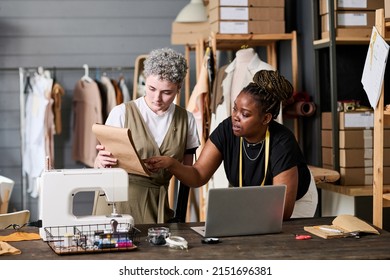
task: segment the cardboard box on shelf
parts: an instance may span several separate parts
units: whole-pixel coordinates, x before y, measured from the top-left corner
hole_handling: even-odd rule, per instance
[[[373,150],[372,148],[370,149],[340,149],[340,167],[373,167]]]
[[[339,180],[340,185],[349,186],[356,186],[373,185],[373,177],[372,168],[345,168],[341,167],[340,170],[340,182]],[[384,167],[383,180],[383,185],[390,185],[390,167]],[[321,167],[329,169],[334,169],[329,165],[324,165]]]
[[[339,130],[350,129],[364,129],[373,128],[374,116],[373,111],[366,111],[362,112],[358,111],[351,112],[339,112]],[[322,112],[322,129],[332,129],[332,112]],[[390,126],[385,124],[385,128],[390,128]]]
[[[390,0],[385,0],[384,4],[385,14],[385,21],[390,21]]]
[[[357,130],[339,130],[339,148],[351,148],[349,149],[358,148],[373,148],[373,129],[361,129]],[[332,134],[332,130],[321,130],[322,147],[333,147],[332,139],[333,140]],[[384,130],[389,132],[390,130]]]
[[[349,149],[360,148],[373,148],[373,129],[359,129],[355,130],[339,130],[339,149],[345,148]],[[332,130],[326,129],[321,130],[322,147],[333,147],[333,143]],[[384,148],[390,148],[390,129],[384,129]]]
[[[373,151],[372,147],[367,149],[339,149],[339,166],[347,168],[354,167],[373,167]],[[326,147],[322,147],[322,154],[323,164],[333,166],[332,155],[332,148]],[[384,148],[384,157],[383,166],[390,166],[390,148]]]
[[[337,10],[374,10],[379,9],[384,7],[384,1],[382,0],[360,0],[352,1],[338,0],[334,0],[334,9]],[[320,0],[319,5],[319,14],[322,15],[328,13],[329,13],[328,2],[328,0]]]
[[[368,168],[345,168],[341,167],[340,170],[340,184],[343,185],[351,186],[366,185],[372,185],[373,183],[373,172],[372,167]],[[386,169],[390,170],[390,167]]]
[[[375,24],[375,11],[336,11],[335,14],[335,25],[334,23],[335,28],[370,28],[370,31]],[[329,31],[329,14],[325,14],[321,16],[321,27],[322,32]]]
[[[329,166],[329,169],[334,169],[333,162],[333,152],[332,148],[326,147],[322,147],[322,166],[325,168],[324,166]]]
[[[260,7],[284,7],[285,5],[285,0],[209,0],[209,6],[208,4],[209,9],[212,9],[219,6],[233,6]]]
[[[210,30],[216,33],[225,34],[281,34],[285,33],[285,21],[216,21],[210,24]]]
[[[335,31],[335,35],[336,37],[345,38],[357,38],[362,39],[360,38],[365,38],[369,41],[371,37],[372,31],[372,26],[371,28],[367,27],[363,28],[336,28]],[[326,39],[330,38],[329,31],[324,31],[326,32],[321,32],[321,37],[322,39]]]
[[[209,22],[212,22],[220,20],[269,20],[284,21],[284,7],[231,7],[223,6],[221,7],[217,7],[209,10]]]

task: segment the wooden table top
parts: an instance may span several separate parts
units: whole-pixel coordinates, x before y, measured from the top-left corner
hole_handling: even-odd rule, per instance
[[[81,254],[69,255],[57,255],[43,240],[31,241],[8,242],[9,244],[21,250],[21,255],[1,255],[0,259],[17,260],[47,260],[51,259],[64,260],[104,260],[108,259],[115,260],[129,260],[133,259],[142,260],[158,259],[171,260],[179,259],[184,260],[207,260],[212,259],[219,260],[234,259],[241,260],[245,259],[249,260],[262,259],[274,260],[305,259],[314,260],[335,259],[390,259],[390,233],[382,230],[380,235],[370,235],[364,236],[359,239],[353,238],[325,239],[315,236],[309,240],[295,240],[295,234],[308,234],[304,231],[303,226],[331,224],[332,218],[292,219],[283,223],[283,232],[275,234],[258,235],[239,237],[230,237],[220,238],[220,244],[201,244],[201,236],[194,232],[190,227],[202,224],[200,223],[166,224],[172,235],[184,237],[188,242],[188,250],[173,249],[166,246],[151,245],[146,239],[148,228],[157,225],[141,225],[135,226],[141,230],[137,249],[130,251]],[[9,235],[13,230],[0,230],[0,236]],[[27,228],[26,230],[37,232],[37,228]]]

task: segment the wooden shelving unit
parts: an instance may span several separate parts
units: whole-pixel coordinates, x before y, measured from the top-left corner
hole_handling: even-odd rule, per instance
[[[280,41],[291,41],[291,51],[292,79],[292,84],[296,90],[298,86],[298,62],[297,39],[297,35],[295,30],[290,33],[276,34],[221,34],[211,33],[210,38],[210,43],[213,51],[215,54],[217,50],[239,50],[241,46],[246,45],[250,47],[264,46],[267,50],[267,63],[271,64],[277,70],[277,53],[276,44]]]
[[[383,185],[383,132],[384,124],[390,123],[390,112],[384,112],[383,107],[383,94],[375,111],[374,130],[374,188],[372,185],[352,186],[343,186],[325,182],[317,185],[322,190],[335,194],[348,197],[366,197],[372,196],[374,201],[373,223],[382,228],[382,223],[383,207],[390,206],[390,185]],[[338,93],[338,79],[341,73],[337,73],[337,63],[336,46],[345,46],[369,46],[370,38],[360,37],[352,37],[348,38],[336,36],[335,28],[333,24],[335,22],[334,13],[329,13],[329,38],[323,39],[319,39],[318,29],[318,21],[314,20],[313,47],[315,51],[316,60],[316,64],[320,66],[319,51],[324,50],[329,51],[329,76],[330,82],[329,87],[332,118],[332,136],[333,148],[332,152],[333,164],[335,170],[339,171],[340,167],[339,162],[339,117],[337,109]],[[390,25],[384,21],[384,13],[382,8],[380,16],[377,12],[377,27]],[[313,9],[314,18],[318,17],[318,3],[314,0]],[[334,0],[327,0],[330,12],[334,10]],[[316,67],[317,74],[317,81],[321,80],[319,73],[319,67]],[[381,34],[385,34],[385,29],[383,29]],[[318,92],[321,92],[319,85]]]
[[[373,224],[379,228],[383,228],[383,207],[390,207],[390,191],[385,188],[383,184],[383,165],[384,139],[384,127],[385,119],[390,119],[390,112],[384,111],[384,85],[382,88],[379,100],[374,112],[374,148],[373,189]],[[383,8],[376,11],[376,25],[379,35],[385,37],[386,28],[390,28],[390,23],[385,21],[384,12]]]

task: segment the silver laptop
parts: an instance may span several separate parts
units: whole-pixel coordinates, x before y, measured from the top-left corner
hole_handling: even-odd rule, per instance
[[[283,217],[286,189],[285,185],[243,187],[217,188],[209,189],[208,195],[207,210],[205,226],[196,227],[192,227],[193,230],[205,237],[217,237],[236,236],[275,233],[281,232],[282,228]]]

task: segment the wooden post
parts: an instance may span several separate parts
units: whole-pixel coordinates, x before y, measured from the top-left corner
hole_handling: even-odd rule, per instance
[[[384,115],[384,87],[382,84],[382,87],[379,100],[374,112],[374,135],[373,176],[373,224],[381,229],[383,226],[383,147],[384,143],[383,139],[384,123],[383,117]],[[376,11],[376,20],[375,24],[380,36],[384,36],[385,31],[384,22],[384,10],[380,9]]]

